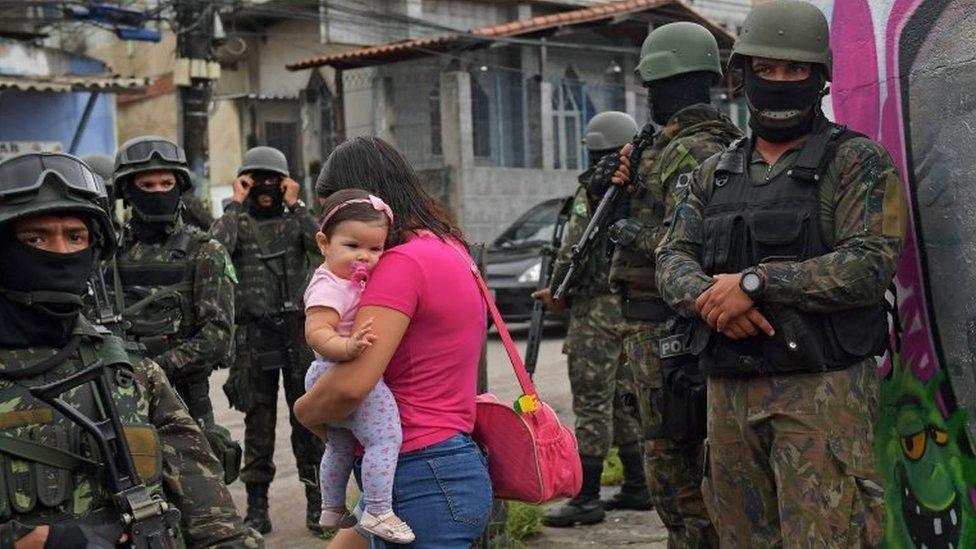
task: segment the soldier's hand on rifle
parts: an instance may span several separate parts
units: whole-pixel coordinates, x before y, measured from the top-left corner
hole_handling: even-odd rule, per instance
[[[619,167],[620,159],[620,153],[616,152],[612,152],[602,157],[598,163],[594,166],[593,172],[587,185],[587,190],[592,199],[599,200],[603,196],[613,183],[612,180]]]
[[[531,293],[531,298],[542,301],[547,310],[553,312],[559,312],[565,310],[565,303],[562,301],[553,299],[551,289],[549,288],[544,288]]]
[[[234,180],[233,184],[233,195],[232,200],[237,203],[241,204],[247,197],[250,190],[255,183],[249,174],[243,174]]]
[[[372,328],[375,318],[371,317],[362,324],[360,328],[353,333],[347,340],[346,347],[349,354],[350,360],[356,358],[376,341],[377,337]]]
[[[299,199],[300,187],[298,183],[289,177],[287,177],[282,180],[280,184],[283,195],[283,203],[289,208],[295,207],[294,206]]]
[[[631,183],[630,160],[629,156],[633,150],[633,145],[627,142],[621,149],[618,156],[619,160],[617,167],[611,178],[611,184],[626,189]]]
[[[82,525],[71,523],[64,523],[52,525],[42,525],[35,528],[26,535],[15,541],[14,548],[19,549],[53,547],[66,548],[113,547],[128,540],[128,535],[124,533],[120,524],[116,523],[101,525]]]

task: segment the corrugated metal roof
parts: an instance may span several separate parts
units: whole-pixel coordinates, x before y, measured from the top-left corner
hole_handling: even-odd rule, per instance
[[[151,83],[149,78],[127,78],[110,75],[63,75],[41,76],[0,75],[0,90],[13,89],[24,91],[57,92],[94,91],[112,93],[138,93]]]
[[[731,44],[735,38],[720,26],[704,17],[679,0],[625,0],[593,6],[588,8],[518,20],[502,24],[478,28],[465,33],[449,34],[407,40],[330,55],[311,57],[285,66],[293,71],[328,65],[340,69],[348,69],[393,62],[427,56],[458,47],[467,43],[474,45],[490,43],[492,38],[513,37],[569,26],[577,25],[664,7],[674,8],[690,19],[707,26],[723,43]]]

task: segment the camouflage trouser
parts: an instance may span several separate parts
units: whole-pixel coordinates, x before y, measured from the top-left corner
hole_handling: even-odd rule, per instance
[[[873,450],[878,384],[875,359],[869,359],[843,370],[829,373],[780,375],[748,378],[708,378],[708,466],[703,491],[724,548],[806,547],[810,546],[843,547],[880,546],[883,517],[883,494],[876,475]]]
[[[576,434],[581,455],[602,458],[606,455],[612,443],[618,446],[640,441],[640,427],[633,404],[634,399],[631,375],[624,360],[619,298],[613,294],[576,301],[573,305],[568,332],[563,350],[568,356],[568,370],[576,420]]]
[[[665,438],[647,438],[644,443],[645,472],[649,491],[655,509],[668,529],[669,537],[668,545],[672,548],[688,548],[717,547],[717,537],[708,516],[701,492],[703,453],[702,443],[681,444]],[[661,406],[663,381],[659,353],[658,341],[669,334],[665,323],[626,321],[624,344],[628,363],[632,367],[638,398],[643,436],[659,432],[662,421]]]
[[[300,482],[310,486],[318,486],[318,470],[323,450],[323,443],[300,424],[294,416],[293,409],[295,401],[304,394],[304,376],[313,357],[305,344],[303,334],[300,341],[282,341],[282,347],[290,345],[295,351],[295,365],[291,367],[287,364],[278,369],[263,369],[256,364],[249,364],[248,369],[250,396],[245,413],[244,463],[240,477],[245,484],[269,484],[275,476],[276,469],[273,459],[275,443],[279,378],[281,378],[288,408],[291,427],[291,445],[295,457]],[[240,361],[247,361],[247,350],[239,347],[237,368],[241,366]],[[250,336],[257,327],[241,325],[238,330],[251,329]]]

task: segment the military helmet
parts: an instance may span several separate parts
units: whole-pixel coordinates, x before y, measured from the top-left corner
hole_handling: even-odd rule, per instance
[[[721,78],[722,72],[718,43],[710,31],[701,25],[690,22],[674,22],[659,27],[651,31],[645,39],[641,48],[640,60],[634,71],[644,83],[691,72],[706,71],[714,73],[717,79]]]
[[[587,151],[606,151],[619,149],[632,140],[639,130],[635,121],[631,116],[623,112],[615,111],[608,111],[595,115],[586,126],[584,141]]]
[[[757,57],[819,64],[824,67],[826,80],[830,80],[832,68],[832,55],[829,42],[829,26],[826,18],[820,10],[811,4],[801,0],[776,0],[769,3],[758,5],[750,11],[743,23],[741,32],[733,47],[730,59],[730,65],[745,57]]]
[[[115,249],[114,228],[106,209],[107,201],[106,189],[101,179],[83,162],[75,156],[63,153],[38,152],[18,155],[0,162],[0,225],[31,215],[60,212],[74,212],[82,214],[93,221],[94,240],[101,251],[102,258],[111,255]]]
[[[179,182],[181,194],[189,191],[194,186],[185,153],[182,148],[166,138],[152,135],[148,135],[127,140],[117,151],[114,168],[114,182],[117,191],[123,193],[132,175],[142,172],[160,170],[169,170],[173,171]]]
[[[106,155],[100,154],[91,154],[81,157],[81,160],[87,164],[96,175],[100,176],[107,186],[112,183],[114,169],[114,159]]]
[[[241,165],[238,170],[237,175],[257,171],[267,171],[276,173],[289,178],[289,169],[287,160],[284,154],[280,151],[272,147],[264,146],[259,146],[250,149],[245,153]]]

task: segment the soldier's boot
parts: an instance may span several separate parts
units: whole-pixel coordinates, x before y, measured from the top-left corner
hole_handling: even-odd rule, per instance
[[[315,485],[306,484],[305,488],[307,504],[306,515],[306,525],[307,529],[318,535],[324,534],[324,529],[319,523],[320,517],[322,512],[321,497],[321,492],[319,486]]]
[[[583,474],[582,487],[579,494],[561,507],[549,510],[544,516],[543,522],[546,526],[555,527],[571,527],[577,524],[596,524],[605,520],[605,512],[599,498],[600,490],[600,484],[603,466],[603,458],[581,456]]]
[[[609,499],[603,501],[604,510],[630,510],[645,511],[653,508],[648,490],[643,465],[643,460],[639,444],[635,442],[618,448],[618,454],[622,465],[624,479],[620,490]]]
[[[268,493],[269,485],[262,483],[246,484],[247,500],[247,511],[244,520],[245,525],[250,526],[262,534],[268,533],[272,530],[272,526],[269,515],[268,502]]]

